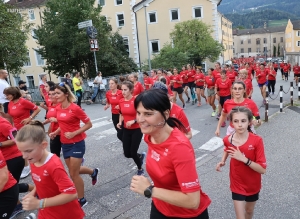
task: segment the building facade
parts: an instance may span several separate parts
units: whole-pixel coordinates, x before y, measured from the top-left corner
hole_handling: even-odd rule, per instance
[[[223,45],[224,49],[219,59],[219,61],[222,65],[223,64],[227,61],[232,59],[233,57],[233,39],[232,22],[228,19],[222,14],[218,12],[219,34],[219,42]]]
[[[286,60],[290,62],[294,65],[296,63],[300,63],[300,20],[294,21],[289,20],[285,30],[286,46]]]
[[[234,56],[237,57],[245,56],[243,57],[254,56],[258,56],[273,57],[275,52],[275,57],[278,57],[278,49],[279,47],[279,57],[283,57],[285,49],[285,26],[269,27],[263,27],[265,28],[247,29],[240,29],[242,30],[237,29],[233,31],[234,46],[233,47]]]

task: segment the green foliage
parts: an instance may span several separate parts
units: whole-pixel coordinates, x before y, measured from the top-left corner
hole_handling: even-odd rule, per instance
[[[273,57],[276,57],[276,50],[277,52],[276,47],[274,44],[273,49]]]
[[[97,60],[97,65],[104,76],[130,72],[137,68],[133,60],[129,58],[121,36],[117,33],[112,33],[112,28],[106,21],[105,17],[100,15],[101,7],[94,8],[94,0],[87,0],[83,1],[79,0],[53,0],[47,2],[43,18],[43,25],[35,31],[39,43],[41,47],[38,50],[47,61],[47,65],[45,69],[59,76],[61,76],[68,72],[76,70],[82,72],[85,77],[92,77],[96,76],[93,52],[90,52],[89,38],[86,33],[86,29],[78,29],[77,23],[91,19],[98,32],[98,38],[99,52],[96,52]]]
[[[212,32],[211,27],[199,20],[194,19],[176,24],[174,30],[170,34],[171,39],[173,40],[174,48],[183,53],[188,54],[188,55],[194,64],[199,65],[207,58],[213,62],[217,60],[221,52],[224,50],[222,45],[211,36]]]
[[[0,1],[0,69],[5,68],[5,64],[9,73],[16,75],[22,73],[22,67],[24,66],[24,62],[28,61],[27,52],[28,50],[25,43],[28,38],[28,34],[30,29],[30,25],[26,25],[24,18],[14,11],[11,6]]]

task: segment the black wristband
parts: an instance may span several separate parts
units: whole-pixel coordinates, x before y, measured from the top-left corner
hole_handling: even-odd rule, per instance
[[[249,157],[246,163],[243,163],[248,166],[250,161]]]

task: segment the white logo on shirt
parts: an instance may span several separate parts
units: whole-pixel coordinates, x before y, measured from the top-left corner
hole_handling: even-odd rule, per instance
[[[13,106],[12,109],[16,109],[16,106]]]
[[[73,187],[69,187],[69,188],[63,190],[63,192],[71,191],[75,190],[74,185]]]
[[[168,154],[168,150],[169,149],[165,148],[164,156],[167,156]]]
[[[51,108],[50,111],[55,111],[55,109],[53,108]]]
[[[130,107],[130,104],[124,104],[124,107]]]
[[[49,176],[48,172],[46,171],[48,170],[44,170],[43,176],[44,175],[45,176]]]
[[[196,187],[199,186],[199,180],[197,179],[193,182],[182,183],[182,186],[186,188]]]
[[[114,96],[112,96],[112,99],[116,99],[116,97]]]
[[[37,181],[40,182],[41,180],[40,176],[36,175],[38,174],[32,173],[32,178]]]
[[[151,158],[157,161],[161,160],[160,159],[160,154],[159,154],[153,150],[151,152]]]
[[[248,148],[248,150],[254,150],[254,149],[253,145],[249,145]]]
[[[61,113],[60,116],[62,117],[66,117],[66,113]]]

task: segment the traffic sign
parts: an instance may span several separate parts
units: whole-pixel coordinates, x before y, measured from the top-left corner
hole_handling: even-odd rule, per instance
[[[78,23],[78,28],[80,29],[85,28],[91,26],[92,26],[92,20],[88,20],[83,22]]]
[[[90,44],[90,51],[99,51],[99,47],[97,39],[91,39],[89,40]]]

